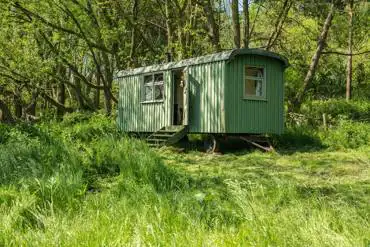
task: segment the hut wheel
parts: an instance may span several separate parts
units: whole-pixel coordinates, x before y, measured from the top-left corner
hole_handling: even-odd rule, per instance
[[[217,138],[213,135],[207,135],[207,136],[204,140],[204,147],[206,152],[209,153],[213,153],[217,151],[218,149],[218,145]]]

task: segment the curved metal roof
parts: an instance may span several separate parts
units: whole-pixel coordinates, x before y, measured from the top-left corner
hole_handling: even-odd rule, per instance
[[[283,63],[285,68],[289,66],[289,63],[287,59],[279,54],[260,49],[235,49],[212,54],[183,60],[177,62],[173,62],[142,67],[130,70],[119,71],[116,75],[116,78],[148,73],[152,72],[161,71],[185,67],[194,65],[214,62],[221,61],[230,60],[239,55],[254,55],[265,56],[273,58],[279,60]]]

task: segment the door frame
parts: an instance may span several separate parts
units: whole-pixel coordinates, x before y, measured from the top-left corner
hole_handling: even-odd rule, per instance
[[[175,73],[180,72],[180,71],[184,73],[184,79],[185,83],[183,93],[184,94],[183,101],[183,112],[182,121],[181,125],[189,125],[189,108],[190,103],[189,96],[190,93],[188,67],[183,67],[179,68],[173,69],[172,68],[170,77],[171,79],[171,84],[172,88],[171,93],[172,94],[171,101],[171,105],[170,109],[171,115],[170,122],[171,120],[171,125],[174,125],[174,114],[175,108],[174,110],[175,99],[175,95],[177,94],[175,82]],[[185,110],[185,106],[187,106],[186,111]]]

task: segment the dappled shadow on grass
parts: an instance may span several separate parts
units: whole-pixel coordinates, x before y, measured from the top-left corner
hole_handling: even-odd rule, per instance
[[[370,199],[370,182],[360,181],[361,182],[339,184],[314,186],[304,185],[297,185],[296,189],[299,196],[304,199],[315,197],[316,198],[324,198],[329,201],[345,202],[350,205],[357,208],[365,210],[365,211],[370,209],[368,204]]]
[[[328,146],[322,143],[321,139],[313,131],[303,130],[300,129],[296,130],[289,129],[287,132],[281,135],[273,135],[268,138],[274,149],[278,152],[282,154],[292,154],[302,152],[315,152],[324,150],[328,148]],[[256,150],[262,150],[240,139],[236,138],[229,138],[225,139],[219,138],[218,141],[218,147],[216,153],[223,154],[239,154],[243,155],[247,152],[252,152]],[[186,138],[174,145],[177,148],[183,152],[188,153],[194,151],[205,152],[204,142],[200,140],[189,140]],[[263,146],[267,146],[267,143],[259,143]]]
[[[200,178],[201,184],[212,187],[212,181],[217,181],[215,185],[220,188],[224,187],[227,180],[235,180],[252,184],[258,184],[269,190],[274,190],[276,186],[287,183],[296,186],[298,197],[302,199],[315,197],[339,200],[343,200],[354,206],[360,206],[359,203],[364,207],[363,198],[369,198],[370,184],[369,180],[366,176],[366,171],[368,166],[368,162],[345,152],[332,153],[327,151],[321,152],[311,152],[291,154],[266,153],[258,152],[243,151],[221,155],[214,155],[197,152],[184,153],[180,154],[172,153],[166,153],[162,156],[166,164],[185,171],[190,174],[195,178]]]

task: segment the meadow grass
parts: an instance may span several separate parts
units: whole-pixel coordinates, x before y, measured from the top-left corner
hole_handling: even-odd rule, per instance
[[[95,116],[92,121],[84,120],[71,124],[62,123],[44,126],[19,126],[6,131],[7,137],[0,141],[0,246],[369,246],[370,239],[370,146],[362,145],[354,149],[346,148],[334,149],[281,149],[274,153],[264,153],[254,150],[248,150],[211,155],[196,151],[178,152],[172,148],[149,149],[145,143],[119,135],[105,118]]]

